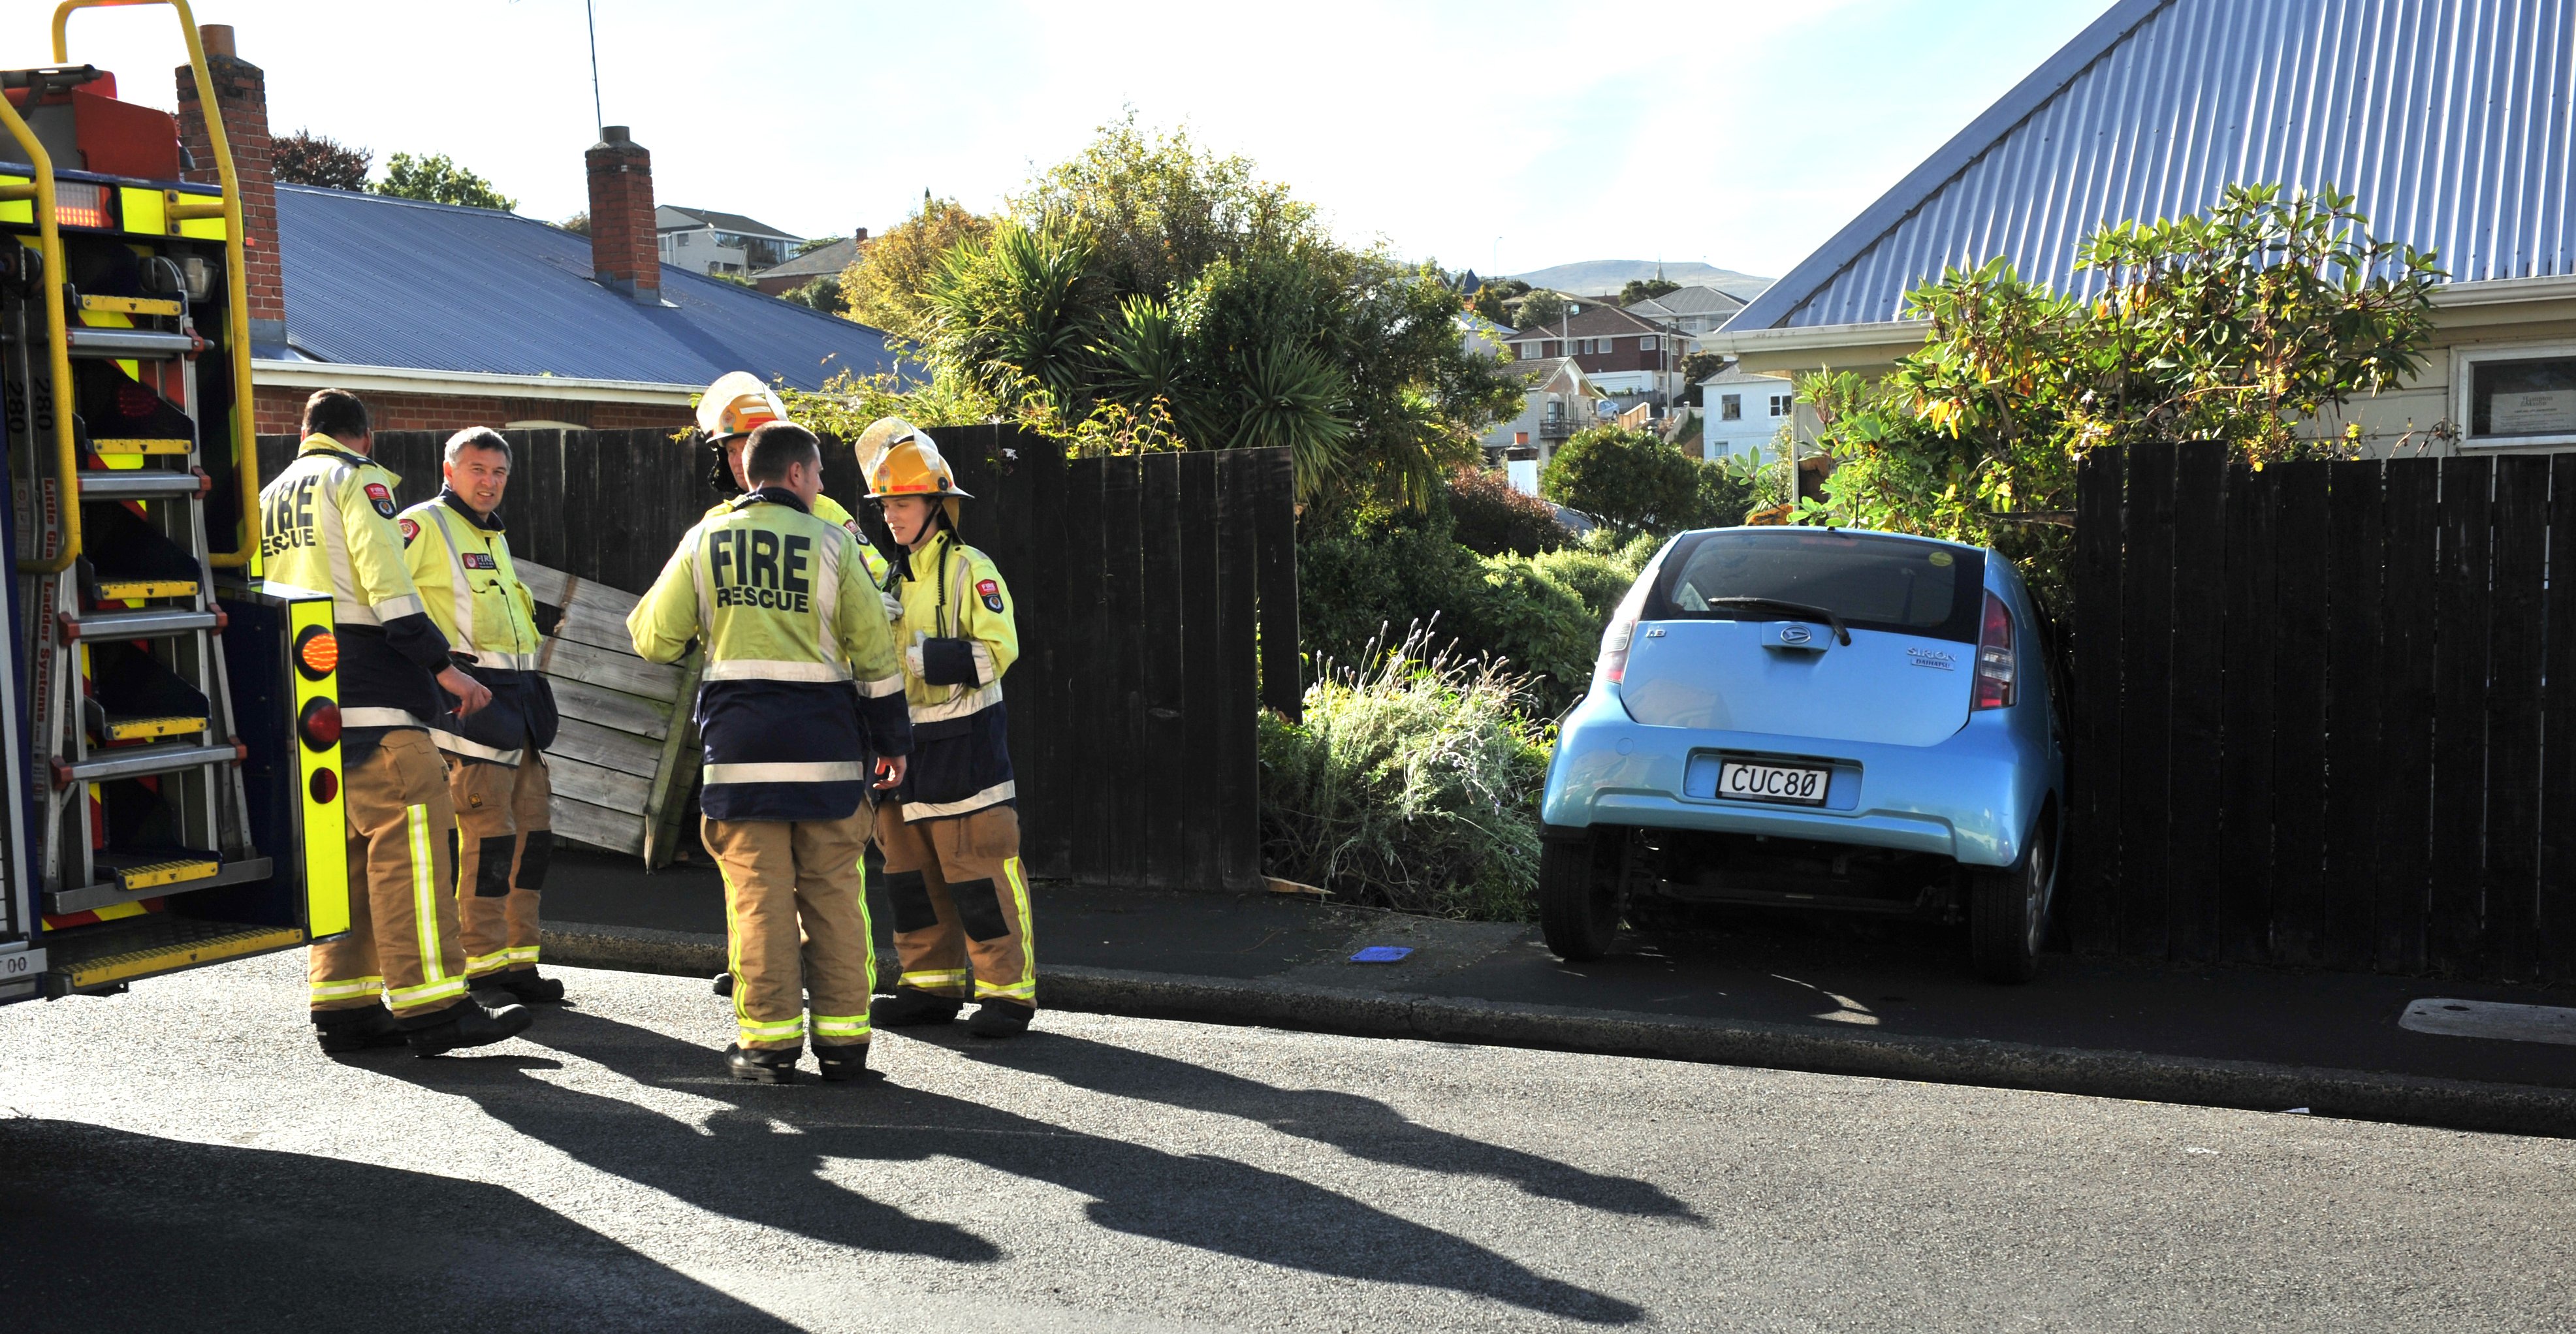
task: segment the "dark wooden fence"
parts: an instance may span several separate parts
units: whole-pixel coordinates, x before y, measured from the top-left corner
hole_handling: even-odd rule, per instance
[[[1014,592],[1023,656],[1005,679],[1027,863],[1035,875],[1113,884],[1195,889],[1250,887],[1259,880],[1255,731],[1258,706],[1295,712],[1300,694],[1292,468],[1286,450],[1228,451],[1069,461],[1045,442],[1009,427],[937,430],[938,442],[974,500],[963,506],[962,536],[993,557]],[[517,462],[502,512],[514,552],[582,578],[637,592],[648,586],[681,536],[714,500],[704,453],[656,432],[510,431]],[[404,505],[437,494],[441,434],[388,431],[377,436],[376,456],[401,476]],[[857,513],[863,488],[848,446],[826,443],[826,490]],[[278,435],[260,439],[263,477],[282,469],[296,442]]]
[[[2184,961],[2235,961],[2502,979],[2576,980],[2576,454],[2237,466],[2213,443],[2095,452],[2082,468],[2077,526],[2071,873],[2060,917],[2076,949]]]

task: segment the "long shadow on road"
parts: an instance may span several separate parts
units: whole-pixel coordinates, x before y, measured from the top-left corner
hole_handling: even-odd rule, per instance
[[[1672,1218],[1705,1225],[1698,1214],[1651,1182],[1593,1173],[1547,1158],[1422,1125],[1377,1099],[1331,1090],[1289,1089],[1148,1053],[1059,1034],[1045,1034],[1041,1042],[985,1059],[1051,1077],[1077,1088],[1192,1111],[1233,1116],[1264,1124],[1279,1132],[1325,1144],[1366,1161],[1445,1174],[1477,1176],[1512,1183],[1529,1194],[1628,1216]]]
[[[677,1328],[699,1331],[790,1331],[790,1326],[499,1186],[298,1153],[195,1143],[57,1120],[0,1118],[0,1328],[49,1331],[379,1329],[475,1331]]]
[[[1000,1261],[999,1247],[951,1225],[911,1217],[820,1178],[826,1159],[927,1162],[937,1156],[961,1159],[1089,1197],[1087,1217],[1098,1226],[1198,1249],[1325,1275],[1448,1289],[1594,1323],[1632,1323],[1644,1314],[1630,1303],[1537,1274],[1491,1250],[1289,1176],[1214,1156],[1169,1153],[901,1085],[763,1087],[725,1081],[711,1051],[645,1029],[573,1011],[557,1011],[529,1039],[633,1078],[732,1105],[699,1129],[633,1104],[532,1079],[505,1061],[408,1062],[387,1072],[476,1101],[489,1115],[585,1163],[711,1211],[851,1247],[974,1262]],[[1067,1065],[1098,1059],[1095,1043],[1060,1049]]]

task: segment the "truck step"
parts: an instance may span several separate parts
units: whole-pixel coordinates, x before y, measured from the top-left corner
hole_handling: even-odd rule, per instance
[[[45,892],[43,910],[49,929],[67,925],[62,919],[78,914],[97,914],[96,920],[127,918],[143,912],[160,911],[167,897],[190,892],[269,880],[275,872],[272,858],[258,857],[219,863],[209,854],[165,850],[160,852],[125,854],[135,864],[121,868],[127,874],[176,862],[211,865],[214,870],[188,878],[127,888],[121,877],[67,890]],[[101,873],[109,872],[112,853],[98,856]]]
[[[194,442],[187,439],[147,438],[110,438],[92,440],[91,445],[95,453],[106,456],[184,455],[193,451]]]
[[[220,613],[187,609],[169,609],[107,613],[91,613],[64,622],[71,638],[82,641],[118,641],[169,637],[201,630],[220,629]]]
[[[113,876],[118,889],[127,893],[148,889],[157,889],[216,877],[222,868],[221,860],[213,855],[164,852],[120,854],[103,852],[95,855],[94,864],[101,873]]]
[[[112,750],[77,762],[56,761],[52,768],[57,787],[68,787],[76,783],[170,773],[213,764],[237,762],[243,752],[236,744],[227,742],[209,745],[170,743]]]
[[[143,500],[165,498],[182,498],[197,495],[207,487],[206,479],[201,472],[133,469],[92,469],[78,473],[81,497],[85,500]]]
[[[46,932],[43,943],[48,952],[47,994],[56,996],[285,948],[303,943],[305,936],[299,928],[205,921],[162,913],[137,916],[61,932]]]
[[[175,317],[185,313],[184,303],[177,299],[107,295],[82,294],[79,301],[81,311],[135,315]]]
[[[203,716],[125,717],[107,714],[99,730],[104,741],[115,742],[138,741],[201,733],[207,730],[209,719]]]

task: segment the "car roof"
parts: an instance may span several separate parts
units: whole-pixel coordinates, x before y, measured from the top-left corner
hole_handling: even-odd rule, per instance
[[[1849,527],[1820,528],[1813,525],[1740,525],[1727,528],[1696,529],[1682,535],[1722,532],[1744,534],[1810,532],[1821,531],[1892,539],[1977,553],[1998,559],[2009,560],[1991,548],[1913,534]]]

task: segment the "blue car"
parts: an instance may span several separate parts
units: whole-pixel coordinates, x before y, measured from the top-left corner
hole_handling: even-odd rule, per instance
[[[2011,561],[1991,549],[1860,529],[1773,527],[1695,531],[1676,537],[1655,556],[1612,616],[1588,693],[1563,719],[1543,796],[1539,901],[1543,934],[1554,953],[1577,961],[1606,953],[1623,916],[1653,902],[1748,904],[1965,920],[1976,971],[1999,983],[2029,980],[2047,927],[2061,845],[2065,766],[2045,622]]]

